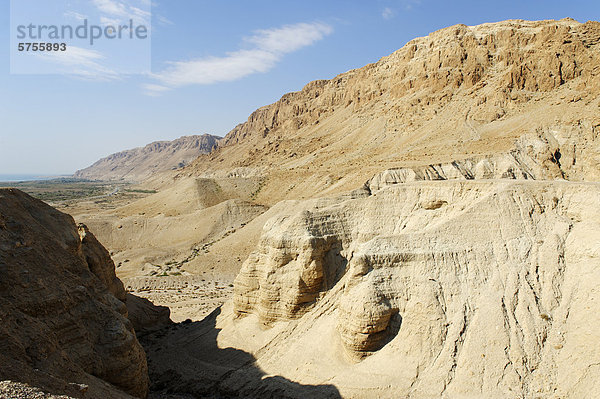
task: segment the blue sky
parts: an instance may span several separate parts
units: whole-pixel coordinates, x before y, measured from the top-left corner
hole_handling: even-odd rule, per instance
[[[290,1],[216,0],[152,0],[151,73],[129,75],[94,67],[84,75],[10,74],[10,0],[0,0],[1,8],[2,71],[0,75],[0,174],[69,174],[110,153],[160,140],[173,139],[183,135],[209,133],[223,136],[257,108],[275,101],[287,92],[300,90],[308,81],[331,78],[340,73],[374,62],[398,49],[411,39],[457,23],[472,25],[509,19],[558,19],[569,16],[581,22],[600,19],[600,1],[458,1],[392,0],[355,1],[351,0]],[[133,0],[70,0],[74,13],[82,7],[95,8],[107,18],[115,17],[120,6],[127,7]],[[85,52],[79,55],[90,65],[90,54]]]

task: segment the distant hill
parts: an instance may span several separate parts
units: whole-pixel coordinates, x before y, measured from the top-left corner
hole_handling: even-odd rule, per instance
[[[127,150],[113,154],[101,159],[90,166],[75,173],[73,177],[94,180],[113,180],[140,181],[158,172],[180,168],[191,162],[200,155],[209,153],[218,143],[220,137],[206,134],[202,135],[184,136],[172,141],[157,141],[142,147]]]

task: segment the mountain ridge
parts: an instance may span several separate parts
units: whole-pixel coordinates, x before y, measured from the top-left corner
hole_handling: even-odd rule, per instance
[[[113,180],[140,181],[154,174],[182,167],[194,160],[198,155],[211,152],[222,138],[208,134],[198,135],[183,136],[171,141],[156,141],[142,147],[138,147],[114,153],[97,161],[89,167],[79,170],[73,174],[75,178],[95,180]]]
[[[592,21],[581,23],[571,19],[537,21],[512,20],[475,26],[455,25],[412,40],[400,49],[374,63],[340,74],[332,79],[309,82],[301,91],[286,94],[278,101],[255,110],[245,122],[235,127],[212,153],[198,157],[192,164],[171,174],[177,179],[188,177],[222,177],[232,173],[264,177],[266,183],[257,198],[270,204],[282,199],[303,198],[309,187],[316,195],[338,193],[358,187],[383,169],[447,162],[513,150],[518,139],[528,133],[534,140],[559,141],[561,155],[585,161],[574,168],[564,163],[571,178],[582,178],[581,168],[591,169],[589,149],[572,147],[577,135],[593,136],[600,125],[594,93],[600,90],[597,77],[600,61],[597,49],[600,42],[600,23]],[[570,133],[571,137],[549,137],[566,125],[581,131]]]

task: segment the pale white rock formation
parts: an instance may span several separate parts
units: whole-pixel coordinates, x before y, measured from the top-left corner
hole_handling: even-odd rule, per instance
[[[462,159],[450,162],[390,169],[385,170],[377,174],[366,182],[365,188],[372,192],[377,191],[387,186],[412,181],[463,179],[463,180],[488,179],[545,180],[563,179],[573,163],[573,158],[563,157],[558,142],[554,136],[550,134],[538,135],[530,134],[523,136],[516,141],[513,148],[510,152]],[[561,158],[565,166],[561,165]]]
[[[600,185],[591,183],[491,180],[414,182],[384,188],[369,197],[349,199],[328,199],[312,201],[291,217],[275,218],[266,224],[258,248],[244,264],[236,281],[232,312],[237,318],[222,317],[222,345],[245,345],[234,337],[241,325],[262,324],[274,330],[274,337],[252,349],[261,368],[307,385],[327,380],[348,397],[571,397],[591,397],[600,380],[594,370],[600,359],[595,343],[600,324],[596,294],[600,291],[600,215]],[[305,361],[309,366],[298,368]]]

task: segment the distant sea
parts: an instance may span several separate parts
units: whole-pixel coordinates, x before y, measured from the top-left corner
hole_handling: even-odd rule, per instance
[[[28,174],[0,174],[0,182],[19,182],[28,181],[49,180],[68,176],[64,175],[50,175]]]

